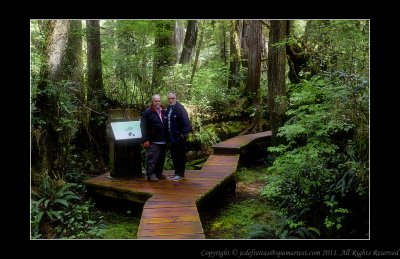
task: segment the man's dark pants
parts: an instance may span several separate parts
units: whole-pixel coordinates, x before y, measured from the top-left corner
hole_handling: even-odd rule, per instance
[[[171,156],[173,163],[175,171],[175,175],[179,176],[184,177],[186,162],[186,141],[185,141],[181,139],[176,142],[170,144],[170,148]]]
[[[146,176],[149,178],[151,174],[155,174],[158,177],[162,175],[163,171],[164,164],[166,151],[166,144],[157,144],[151,143],[150,146],[147,151],[147,165]]]

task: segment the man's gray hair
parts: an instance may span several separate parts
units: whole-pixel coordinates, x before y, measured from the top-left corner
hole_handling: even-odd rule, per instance
[[[161,100],[161,96],[158,94],[156,94],[152,96],[152,101],[154,101],[156,97],[160,98]]]
[[[174,95],[172,96],[176,98],[176,94],[174,92],[170,92],[169,91],[168,96],[170,95]]]

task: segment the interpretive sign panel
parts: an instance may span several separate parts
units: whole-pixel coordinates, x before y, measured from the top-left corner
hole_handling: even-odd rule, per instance
[[[111,126],[114,134],[115,140],[138,139],[137,138],[142,138],[140,126],[140,121],[126,121],[122,122],[111,122]]]

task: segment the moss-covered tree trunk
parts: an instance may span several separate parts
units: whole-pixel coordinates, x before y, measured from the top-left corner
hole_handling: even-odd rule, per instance
[[[198,45],[196,51],[195,59],[194,62],[191,77],[190,83],[192,84],[194,76],[196,72],[199,65],[199,57],[201,48],[203,43],[204,34],[205,22],[207,21],[203,21],[200,26],[201,27],[200,31],[201,31]]]
[[[229,30],[229,26],[227,26],[227,21],[220,21],[221,27],[220,25],[221,33],[221,38],[222,38],[220,42],[220,57],[224,62],[225,66],[227,63],[227,59],[228,61],[227,55],[228,57],[227,48],[227,31]]]
[[[175,47],[173,43],[173,32],[174,22],[167,20],[162,20],[158,21],[155,21],[155,25],[156,29],[154,47],[153,71],[152,80],[152,87],[148,93],[149,95],[149,100],[151,95],[158,93],[161,88],[166,86],[164,80],[164,76],[167,75],[168,70],[174,62],[175,56]]]
[[[272,133],[272,144],[275,145],[279,142],[276,135],[279,127],[283,124],[284,115],[287,110],[288,104],[286,96],[285,77],[285,69],[286,59],[285,44],[276,44],[284,41],[286,37],[288,21],[284,20],[272,20],[271,22],[269,38],[268,69],[268,103],[270,124]]]
[[[179,63],[181,64],[185,64],[191,62],[195,47],[196,47],[197,36],[198,32],[198,21],[196,20],[189,20],[188,23],[186,32],[184,42],[183,48]]]
[[[240,83],[239,78],[240,68],[241,50],[240,52],[241,46],[241,33],[243,21],[233,20],[231,25],[230,46],[230,56],[229,60],[230,66],[230,74],[228,83],[228,87],[239,87]]]
[[[244,20],[242,25],[241,36],[241,45],[240,43],[241,49],[241,63],[242,67],[247,68],[248,64],[248,60],[249,48],[247,39],[250,32],[250,28],[249,27],[250,21],[248,20]]]
[[[174,36],[174,40],[176,51],[176,62],[174,63],[179,63],[180,58],[182,53],[184,40],[185,38],[185,34],[184,21],[182,20],[178,20],[176,21],[175,22]]]
[[[34,164],[40,170],[48,171],[54,177],[57,170],[62,169],[64,160],[69,146],[69,141],[74,134],[73,129],[76,125],[72,122],[67,125],[61,118],[72,118],[76,116],[74,107],[69,107],[66,110],[61,101],[61,94],[65,96],[63,98],[68,98],[66,91],[81,94],[81,90],[83,81],[82,70],[82,65],[80,57],[82,49],[81,32],[81,21],[57,20],[50,20],[42,23],[45,36],[45,42],[43,48],[44,59],[40,71],[40,81],[38,84],[38,93],[34,101],[36,109],[33,115],[40,123],[33,125],[33,132],[40,132],[39,150],[39,154],[32,154],[32,157],[38,159]]]
[[[91,146],[94,148],[102,162],[107,161],[108,155],[108,145],[106,133],[107,109],[107,101],[104,90],[102,74],[101,51],[100,28],[99,20],[87,20],[87,64],[88,68],[87,72],[88,84],[88,98],[91,110],[90,111],[89,130],[88,134]]]
[[[252,111],[251,122],[251,126],[242,133],[243,134],[251,132],[252,133],[262,131],[262,125],[261,94],[260,89],[261,67],[262,34],[262,24],[260,20],[253,20],[247,21],[248,27],[248,32],[246,36],[246,45],[248,48],[248,67],[247,80],[245,92],[245,95],[247,99],[247,103],[251,105]]]

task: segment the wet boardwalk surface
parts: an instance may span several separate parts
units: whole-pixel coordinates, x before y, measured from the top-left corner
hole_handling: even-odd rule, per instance
[[[270,136],[270,131],[236,137],[213,146],[214,150],[214,154],[210,156],[203,166],[201,170],[186,170],[184,180],[177,182],[167,179],[154,182],[147,181],[144,176],[130,179],[124,179],[110,178],[107,173],[87,180],[84,183],[93,191],[106,196],[134,201],[144,203],[143,211],[137,235],[137,239],[204,239],[205,237],[197,207],[197,202],[208,195],[212,191],[221,186],[233,177],[233,174],[237,168],[240,156],[240,149],[256,139]],[[174,170],[165,170],[164,175],[168,176],[173,175]]]

